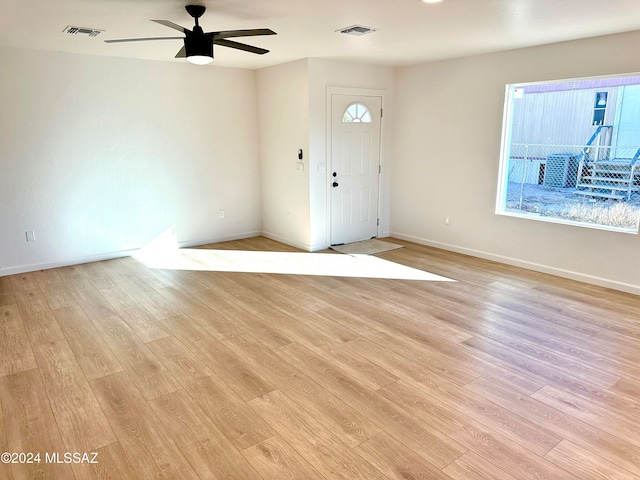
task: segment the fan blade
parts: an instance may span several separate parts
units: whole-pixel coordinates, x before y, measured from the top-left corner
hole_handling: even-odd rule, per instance
[[[157,23],[168,27],[179,31],[185,33],[189,32],[191,31],[179,25],[167,20],[150,20]]]
[[[154,37],[150,38],[139,38],[121,39],[105,40],[105,43],[113,43],[130,42],[142,41],[165,40],[182,40],[185,38],[183,37]]]
[[[236,37],[253,36],[272,35],[276,35],[277,33],[269,29],[249,29],[245,30],[234,30],[215,32],[209,32],[205,35],[211,36],[215,39],[219,39]]]
[[[175,58],[186,58],[186,48],[183,46],[180,51],[176,54]]]
[[[214,38],[213,43],[218,45],[241,50],[261,55],[269,52],[269,50],[264,49],[229,40],[219,39]]]

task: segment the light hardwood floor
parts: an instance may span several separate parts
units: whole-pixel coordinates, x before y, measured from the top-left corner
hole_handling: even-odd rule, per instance
[[[261,237],[206,246],[198,250],[202,270],[152,269],[132,257],[0,278],[0,452],[41,452],[41,463],[0,465],[0,479],[70,478],[83,479],[328,479],[581,480],[640,479],[640,297],[396,240],[406,247],[377,256],[453,279],[455,283],[302,275],[208,271],[205,250],[296,251]],[[98,452],[97,464],[45,463],[45,453]]]

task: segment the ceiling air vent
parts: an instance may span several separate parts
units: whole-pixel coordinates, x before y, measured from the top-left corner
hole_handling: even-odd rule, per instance
[[[353,25],[336,31],[345,34],[359,36],[375,32],[376,30],[373,28],[360,25]]]
[[[63,31],[63,33],[67,33],[73,35],[79,35],[84,36],[95,37],[105,30],[103,30],[81,27],[73,26],[67,26]]]

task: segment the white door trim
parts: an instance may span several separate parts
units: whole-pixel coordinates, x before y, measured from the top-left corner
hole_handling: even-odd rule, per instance
[[[327,90],[325,102],[326,106],[326,193],[326,223],[327,227],[326,236],[326,241],[327,249],[331,244],[331,214],[332,210],[331,199],[332,181],[331,173],[333,168],[332,161],[332,95],[351,95],[372,96],[381,97],[382,108],[384,113],[387,92],[386,90],[359,88],[327,86]],[[384,191],[383,186],[384,184],[383,179],[386,174],[387,167],[384,154],[386,145],[385,138],[385,118],[383,114],[381,119],[380,130],[380,159],[381,173],[378,179],[378,216],[382,225],[384,212],[383,205]],[[378,227],[378,236],[380,232],[380,224]]]

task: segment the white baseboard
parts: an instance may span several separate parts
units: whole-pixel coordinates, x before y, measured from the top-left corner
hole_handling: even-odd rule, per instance
[[[103,253],[54,261],[37,264],[24,265],[4,268],[0,269],[0,276],[5,276],[67,266],[113,259],[131,256],[140,250],[138,249],[129,249],[120,251]],[[211,239],[179,242],[179,248],[187,248],[204,245],[208,244],[254,237],[262,235],[259,231],[245,233]]]
[[[262,231],[261,235],[269,239],[295,247],[308,252],[312,251],[311,245],[293,241],[289,239],[270,232],[266,232]]]
[[[179,242],[179,248],[188,248],[198,246],[206,245],[212,243],[216,243],[235,240],[238,240],[260,236],[263,234],[259,231],[252,231],[254,232],[249,232],[222,237],[218,237],[214,239],[210,239],[190,241]]]
[[[25,265],[3,268],[0,271],[0,276],[4,276],[24,273],[41,270],[81,264],[113,259],[130,256],[137,252],[139,249],[133,249],[129,250],[126,250],[114,252],[110,252],[67,259],[42,263]]]
[[[316,252],[324,250],[329,249],[331,245],[325,242],[321,242],[323,243],[316,244],[311,246],[309,250],[311,252]]]
[[[393,231],[390,236],[400,239],[428,246],[498,262],[531,270],[600,286],[634,294],[640,295],[640,286],[603,278],[582,273],[527,261],[482,251],[439,242],[399,233]]]

